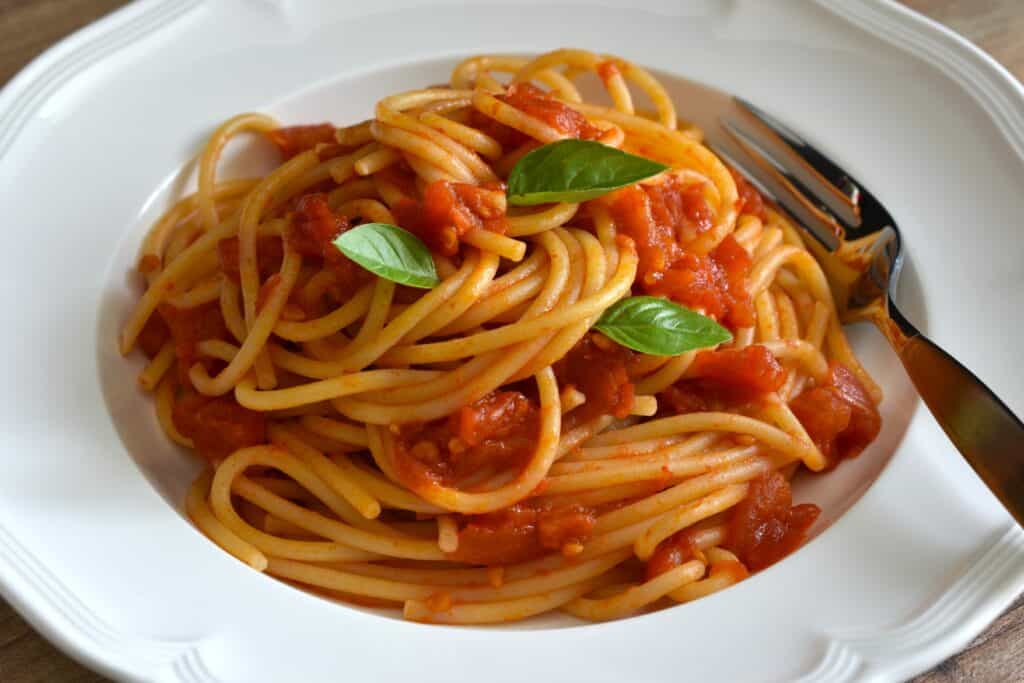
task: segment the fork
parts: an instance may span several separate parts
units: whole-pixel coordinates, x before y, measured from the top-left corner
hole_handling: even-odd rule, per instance
[[[1024,527],[1024,424],[979,378],[918,330],[897,308],[893,297],[903,261],[903,239],[891,215],[864,186],[788,126],[751,103],[697,83],[682,81],[688,105],[696,104],[694,120],[704,131],[706,144],[794,219],[809,239],[804,240],[828,277],[841,323],[870,319],[879,329],[899,357],[917,391],[955,447],[1016,520]]]

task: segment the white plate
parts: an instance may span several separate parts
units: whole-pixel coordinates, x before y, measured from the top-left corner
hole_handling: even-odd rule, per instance
[[[147,1],[129,7],[67,39],[34,62],[0,93],[0,208],[6,252],[0,301],[6,333],[0,341],[7,379],[0,384],[0,591],[44,634],[81,661],[117,679],[170,681],[415,681],[631,680],[815,681],[894,680],[922,671],[966,644],[1024,588],[1024,536],[986,491],[914,398],[904,375],[873,329],[854,329],[855,346],[887,391],[883,437],[870,451],[827,477],[805,482],[799,494],[821,502],[833,524],[786,561],[722,593],[696,603],[613,623],[575,627],[555,618],[498,629],[428,627],[322,600],[247,569],[202,538],[180,514],[186,478],[194,465],[159,436],[148,399],[134,389],[135,358],[126,363],[115,353],[115,334],[134,296],[126,272],[145,225],[180,188],[179,172],[215,123],[240,110],[266,110],[287,121],[356,120],[387,92],[443,80],[456,56],[477,52],[534,52],[568,44],[616,54],[741,94],[794,125],[856,175],[889,207],[904,231],[909,252],[901,303],[912,318],[976,371],[1018,412],[1024,412],[1024,368],[1018,360],[1024,275],[1019,223],[1024,207],[1024,92],[1011,76],[961,38],[895,5],[858,0],[812,3],[647,2],[641,11],[626,0],[593,3],[499,1],[460,6],[393,0],[350,5],[322,0]]]

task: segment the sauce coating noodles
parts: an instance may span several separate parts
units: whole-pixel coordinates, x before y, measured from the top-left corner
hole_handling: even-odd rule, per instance
[[[788,220],[701,143],[699,130],[680,122],[664,89],[647,71],[618,58],[577,50],[558,50],[532,59],[483,55],[459,63],[448,85],[392,95],[378,102],[371,119],[340,128],[328,123],[283,127],[265,115],[242,114],[221,125],[199,157],[198,188],[159,218],[145,239],[137,265],[147,285],[119,338],[123,354],[139,347],[151,360],[139,377],[169,438],[207,461],[187,498],[188,515],[213,542],[257,570],[355,604],[399,607],[410,620],[459,624],[504,622],[559,609],[591,621],[615,618],[709,595],[775,562],[799,546],[820,512],[814,504],[792,505],[789,480],[798,468],[822,472],[861,452],[879,433],[879,389],[856,360],[840,327],[825,277]],[[591,200],[516,208],[507,201],[504,182],[519,159],[543,145],[571,138],[591,140],[666,163],[663,173]],[[631,293],[665,297],[713,318],[732,332],[732,342],[671,357],[628,350],[591,328],[605,310]],[[334,247],[336,237],[364,223],[391,223],[409,231],[431,250],[440,283],[418,290],[371,274]],[[221,179],[216,162],[229,139],[246,135],[280,150],[281,164],[264,178]],[[611,105],[583,101],[575,79],[594,72],[607,90]]]

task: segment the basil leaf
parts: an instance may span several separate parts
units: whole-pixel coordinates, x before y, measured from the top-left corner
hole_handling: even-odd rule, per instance
[[[629,154],[595,141],[569,139],[549,144],[527,153],[513,168],[508,179],[508,202],[514,205],[532,205],[555,202],[579,202],[595,198],[665,171],[670,167],[645,158]]]
[[[677,355],[687,351],[714,346],[732,339],[731,333],[712,319],[666,299],[648,296],[636,296],[620,300],[607,309],[594,326],[597,330],[618,343],[631,349],[652,355],[665,356]]]
[[[371,272],[385,279],[413,287],[428,289],[440,284],[430,250],[415,235],[399,227],[383,223],[367,223],[355,227],[341,234],[333,243],[346,256]]]

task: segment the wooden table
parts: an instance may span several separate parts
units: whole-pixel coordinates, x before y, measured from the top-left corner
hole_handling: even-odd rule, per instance
[[[0,0],[0,85],[4,84],[26,63],[63,36],[124,4],[125,0]],[[1024,81],[1024,0],[904,0],[905,4],[949,26],[979,45]],[[917,679],[913,683],[993,682],[1024,681],[1024,601],[1024,597],[963,651]],[[0,599],[0,680],[4,683],[94,683],[106,680],[87,670],[58,651],[32,629],[5,603]]]

